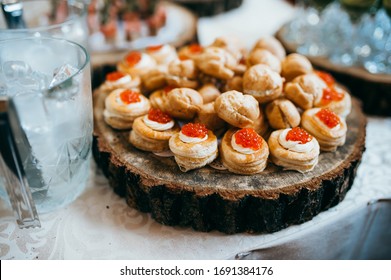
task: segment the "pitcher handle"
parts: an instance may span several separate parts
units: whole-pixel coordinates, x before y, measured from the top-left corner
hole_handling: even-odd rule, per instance
[[[15,215],[17,219],[17,223],[20,228],[40,227],[40,223],[34,201],[33,201],[29,185],[17,147],[15,140],[15,125],[17,129],[21,129],[20,124],[17,119],[16,111],[12,101],[8,97],[0,96],[0,169],[5,179],[5,186]]]

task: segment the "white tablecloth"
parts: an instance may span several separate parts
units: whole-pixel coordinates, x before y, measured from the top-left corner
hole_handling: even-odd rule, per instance
[[[128,207],[123,199],[114,194],[105,178],[92,162],[90,179],[84,192],[75,202],[63,209],[52,213],[41,215],[42,228],[21,230],[17,226],[12,212],[4,201],[0,201],[0,259],[224,259],[233,258],[237,253],[284,242],[317,228],[327,227],[330,221],[351,215],[366,206],[369,201],[380,198],[391,198],[391,118],[382,118],[368,117],[366,149],[353,186],[342,203],[331,209],[320,214],[310,221],[300,225],[293,226],[272,234],[240,234],[228,235],[217,232],[202,233],[188,228],[169,227],[158,224],[148,215]],[[231,33],[241,36],[250,44],[250,39],[273,33],[277,30],[276,26],[292,15],[293,9],[285,2],[273,0],[247,0],[241,8],[223,15],[200,20],[199,29],[201,42],[206,43],[213,40],[214,34],[224,34]],[[253,25],[249,30],[239,28],[244,25]],[[254,28],[253,24],[258,24],[260,29]],[[277,23],[269,24],[275,19]]]

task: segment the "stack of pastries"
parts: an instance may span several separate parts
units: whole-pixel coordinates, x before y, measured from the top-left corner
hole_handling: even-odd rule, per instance
[[[135,148],[161,156],[172,156],[181,171],[185,172],[208,165],[237,174],[248,175],[262,173],[270,163],[287,170],[294,170],[302,173],[309,172],[317,166],[321,152],[333,152],[345,143],[347,128],[345,119],[351,110],[351,97],[345,89],[336,83],[330,74],[313,69],[311,62],[305,57],[296,53],[287,55],[280,42],[273,37],[260,38],[251,49],[247,50],[233,40],[219,37],[209,46],[191,44],[177,50],[169,45],[150,46],[144,51],[132,51],[118,62],[116,71],[108,74],[99,92],[106,95],[104,119],[108,125],[117,130],[129,130],[129,141]]]

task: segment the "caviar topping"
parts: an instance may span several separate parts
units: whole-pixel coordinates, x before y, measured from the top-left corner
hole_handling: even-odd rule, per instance
[[[161,45],[155,45],[149,46],[145,49],[149,52],[153,52],[158,51],[163,47],[163,44],[159,44]]]
[[[126,89],[120,93],[120,97],[121,101],[125,103],[125,104],[129,104],[139,102],[141,101],[140,97],[140,93],[139,92],[128,89]]]
[[[340,118],[332,111],[326,108],[322,108],[324,109],[320,109],[316,114],[316,115],[324,124],[330,128],[333,128],[340,124]]]
[[[190,44],[188,48],[190,52],[194,54],[199,53],[201,53],[203,51],[203,47],[201,45],[194,43],[192,44]]]
[[[114,72],[108,73],[106,76],[106,80],[111,82],[116,81],[124,77],[125,75],[126,74],[116,71]]]
[[[314,138],[308,132],[301,128],[297,127],[290,129],[286,136],[286,140],[289,141],[299,142],[301,144],[305,144],[311,141]]]
[[[133,51],[128,54],[125,59],[129,67],[133,67],[134,66],[141,61],[142,55],[142,53],[135,51]]]
[[[322,101],[321,100],[322,105],[326,105],[333,101],[339,101],[343,99],[344,98],[344,94],[338,91],[334,88],[332,88],[328,87],[323,90]]]
[[[250,128],[243,128],[235,133],[234,135],[235,139],[235,143],[245,148],[249,148],[253,150],[259,150],[262,146],[262,137],[258,134],[256,133],[254,129]]]
[[[204,124],[196,123],[189,123],[182,126],[181,131],[185,136],[196,138],[201,138],[201,139],[207,136],[208,132],[208,130]]]
[[[330,87],[334,86],[335,82],[335,81],[332,75],[326,72],[322,71],[315,71],[315,72],[318,76],[319,77]]]
[[[157,123],[165,124],[173,120],[172,119],[168,114],[164,112],[159,109],[151,108],[148,113],[148,119],[150,119],[152,121],[159,122]]]

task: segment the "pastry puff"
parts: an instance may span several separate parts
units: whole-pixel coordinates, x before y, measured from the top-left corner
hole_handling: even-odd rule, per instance
[[[168,84],[172,86],[179,87],[193,88],[194,89],[198,87],[198,83],[197,78],[198,74],[198,70],[193,60],[189,59],[181,60],[177,59],[173,61],[168,65],[168,72],[166,78]]]
[[[182,172],[186,172],[193,169],[200,168],[210,163],[217,158],[218,152],[218,143],[217,138],[211,130],[208,129],[206,139],[199,142],[184,142],[181,138],[182,132],[176,133],[169,139],[169,146],[179,167]]]
[[[121,95],[124,92],[129,91],[134,93],[136,91],[132,91],[124,89],[116,89],[107,96],[105,100],[105,109],[103,113],[105,122],[115,129],[130,129],[132,126],[134,120],[138,117],[143,115],[147,113],[150,108],[150,102],[146,97],[141,94],[137,92],[140,101],[131,103],[126,103],[121,99]]]
[[[145,53],[140,52],[136,51],[132,51],[127,54],[122,61],[120,61],[117,65],[117,70],[121,72],[128,73],[133,77],[140,76],[151,70],[155,68],[157,63],[156,62],[151,56]]]
[[[155,153],[160,153],[164,152],[169,151],[169,144],[168,144],[170,137],[181,130],[178,125],[172,120],[170,121],[174,123],[172,127],[168,126],[168,129],[164,129],[165,124],[154,123],[163,128],[158,130],[154,126],[150,126],[146,123],[145,118],[148,118],[148,114],[135,119],[133,125],[132,129],[129,136],[129,140],[135,147],[144,151],[147,151]]]
[[[300,54],[296,53],[292,53],[287,56],[282,62],[281,76],[284,77],[287,82],[291,81],[292,80],[296,77],[305,74],[313,72],[313,68],[311,62],[304,56]]]
[[[158,45],[148,46],[146,49],[146,53],[153,57],[158,64],[162,65],[166,65],[177,58],[177,54],[175,48],[172,46],[168,44],[160,44],[162,45]]]
[[[234,57],[227,51],[222,48],[216,47],[208,47],[197,57],[196,61],[198,68],[204,73],[209,75],[223,80],[227,80],[233,77],[235,73],[233,69],[237,68],[238,63]]]
[[[175,88],[167,93],[167,97],[165,107],[165,112],[176,118],[184,120],[189,120],[193,119],[196,114],[200,110],[200,106],[204,103],[202,97],[198,91],[188,88]]]
[[[215,101],[216,98],[221,94],[218,88],[214,85],[210,83],[206,84],[204,84],[200,89],[199,87],[198,91],[201,95],[203,99],[203,103],[206,104]]]
[[[316,138],[319,143],[321,151],[335,151],[338,146],[344,145],[346,139],[347,127],[345,120],[333,112],[326,108],[313,108],[305,111],[302,115],[301,126],[312,135]]]
[[[254,125],[260,114],[259,104],[253,96],[249,95],[244,95],[240,92],[233,90],[221,94],[215,101],[215,110],[218,116],[230,124],[236,127],[242,128]]]
[[[258,64],[251,67],[244,73],[243,80],[243,93],[252,95],[261,104],[269,102],[281,96],[283,87],[283,83],[284,81],[279,74],[266,65]]]
[[[169,86],[166,87],[162,89],[159,89],[153,92],[152,93],[149,97],[149,102],[150,100],[151,107],[159,109],[164,112],[166,112],[167,104],[168,100],[167,96],[168,94],[173,88]]]
[[[326,108],[328,108],[340,116],[344,118],[346,118],[349,113],[350,113],[352,104],[351,103],[351,97],[349,93],[344,89],[338,86],[339,85],[334,85],[334,87],[327,90],[336,92],[338,96],[337,100],[333,100],[333,98],[330,99],[332,100],[324,100],[328,97],[325,97],[325,89],[323,92],[322,100],[316,104],[315,103],[315,107]]]
[[[317,104],[321,102],[323,91],[327,86],[325,82],[315,74],[311,73],[298,76],[293,81],[289,82],[285,85],[285,94],[287,98],[293,102],[298,106],[304,110],[312,108]]]
[[[167,71],[167,70],[157,68],[148,71],[142,75],[141,74],[141,79],[143,87],[146,91],[150,92],[157,89],[164,87],[167,83],[166,79]]]
[[[271,161],[275,164],[282,167],[286,170],[295,170],[303,173],[311,171],[315,167],[318,162],[318,158],[320,151],[319,144],[315,137],[313,137],[300,128],[296,127],[294,130],[304,131],[304,133],[309,141],[305,143],[299,141],[287,140],[287,136],[288,132],[292,130],[292,128],[284,129],[273,131],[268,140]]]
[[[130,74],[124,73],[118,71],[114,71],[107,74],[104,83],[100,86],[100,90],[107,93],[119,88],[137,88],[140,84],[141,82],[140,77],[136,76],[137,77],[132,77]]]
[[[223,163],[226,168],[230,171],[237,174],[247,175],[256,174],[262,172],[265,168],[267,164],[267,160],[269,155],[269,149],[267,144],[265,140],[260,136],[258,136],[261,142],[259,149],[255,150],[250,153],[244,153],[234,148],[232,143],[236,140],[232,138],[234,137],[235,133],[239,131],[238,129],[232,128],[225,133],[220,146],[220,156]]]
[[[282,72],[281,71],[281,61],[273,54],[269,51],[265,49],[256,49],[251,52],[250,53],[247,58],[246,61],[247,66],[250,67],[257,64],[263,64],[268,66],[274,71],[278,73]]]
[[[241,75],[245,72],[246,68],[246,65],[240,63],[244,57],[246,53],[245,49],[241,44],[238,38],[229,37],[225,37],[223,36],[221,37],[217,37],[214,41],[210,46],[214,47],[218,47],[223,49],[230,53],[236,60],[238,62],[234,69],[233,69],[235,73]]]
[[[256,49],[265,49],[269,51],[277,57],[280,61],[284,60],[286,56],[286,52],[283,46],[280,41],[278,41],[275,37],[269,36],[268,37],[264,37],[257,40],[253,47],[252,52]]]
[[[216,135],[217,132],[217,134],[226,127],[226,122],[218,116],[215,110],[214,106],[214,102],[209,102],[211,103],[204,104],[200,106],[200,109],[196,116],[194,120],[194,122],[204,124],[208,129],[212,130]]]
[[[299,126],[301,119],[299,111],[293,103],[287,99],[283,98],[280,98],[273,101],[266,106],[265,112],[270,125],[274,129],[281,129]]]
[[[181,47],[178,51],[178,57],[181,59],[193,59],[191,60],[197,59],[200,54],[202,53],[204,48],[200,45],[196,43],[194,43]]]

